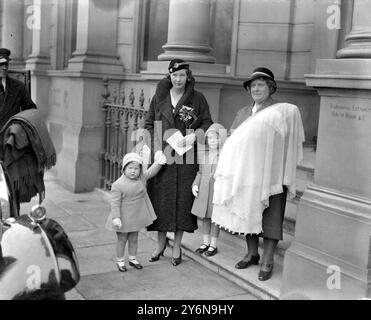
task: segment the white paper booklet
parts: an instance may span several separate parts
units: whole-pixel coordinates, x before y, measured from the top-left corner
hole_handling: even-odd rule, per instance
[[[181,133],[180,131],[177,131],[166,140],[169,145],[177,152],[177,154],[181,156],[186,152],[192,148],[192,145],[189,145],[185,147],[178,147],[178,143],[184,139],[184,137]]]

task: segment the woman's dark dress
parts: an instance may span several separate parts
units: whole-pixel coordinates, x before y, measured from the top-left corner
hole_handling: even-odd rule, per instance
[[[197,229],[197,217],[190,213],[194,199],[192,192],[192,184],[198,170],[196,149],[195,147],[186,152],[182,157],[177,155],[168,144],[165,140],[177,129],[185,136],[186,134],[187,124],[180,119],[179,111],[182,106],[192,107],[197,117],[191,128],[195,130],[201,129],[205,132],[212,123],[208,104],[203,94],[194,89],[194,78],[187,83],[185,92],[183,96],[179,101],[174,112],[171,103],[170,93],[171,81],[167,78],[163,78],[156,87],[156,93],[152,99],[145,122],[145,129],[149,130],[151,134],[153,155],[155,152],[156,142],[164,151],[168,159],[168,164],[164,165],[158,174],[152,179],[148,181],[147,190],[157,216],[157,220],[147,228],[150,231],[174,232],[178,230],[182,230],[188,232],[192,232]],[[155,130],[155,121],[162,126],[162,133]],[[170,150],[171,157],[176,159],[175,163],[169,163],[168,151]],[[195,159],[189,163],[186,159]],[[172,128],[171,132],[165,132]]]

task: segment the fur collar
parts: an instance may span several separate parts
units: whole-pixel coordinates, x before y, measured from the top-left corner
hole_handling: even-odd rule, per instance
[[[168,77],[164,77],[166,78],[161,79],[157,85],[156,90],[156,96],[158,97],[159,101],[162,101],[167,97],[172,86],[170,79]],[[186,87],[185,92],[181,100],[183,101],[187,101],[189,97],[193,95],[194,90],[195,80],[192,76],[190,81],[186,83]]]

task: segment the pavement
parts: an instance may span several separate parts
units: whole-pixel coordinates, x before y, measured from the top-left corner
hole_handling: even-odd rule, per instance
[[[190,256],[183,254],[183,262],[175,268],[171,263],[171,247],[166,248],[165,255],[159,261],[150,263],[148,259],[155,248],[155,233],[142,230],[139,234],[138,252],[137,259],[144,267],[141,271],[128,266],[128,272],[119,273],[115,264],[115,254],[116,234],[105,229],[104,225],[110,210],[108,193],[98,189],[88,193],[73,193],[64,188],[51,173],[45,173],[46,197],[43,204],[47,210],[48,217],[54,219],[61,224],[71,241],[78,257],[81,279],[77,286],[66,294],[67,300],[254,300],[258,299],[245,289],[199,263]],[[27,213],[33,205],[37,203],[37,198],[33,198],[30,203],[21,204],[21,214]],[[189,233],[188,238],[193,236]]]

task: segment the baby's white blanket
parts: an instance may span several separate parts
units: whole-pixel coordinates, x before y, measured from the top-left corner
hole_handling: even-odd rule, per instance
[[[265,208],[269,206],[269,196],[283,192],[282,185],[287,185],[290,197],[296,196],[296,167],[302,159],[304,136],[304,131],[300,113],[297,106],[287,103],[277,103],[266,108],[245,120],[232,134],[227,140],[221,152],[215,174],[212,221],[230,231],[244,234],[251,233],[260,233],[262,229],[262,214]]]

